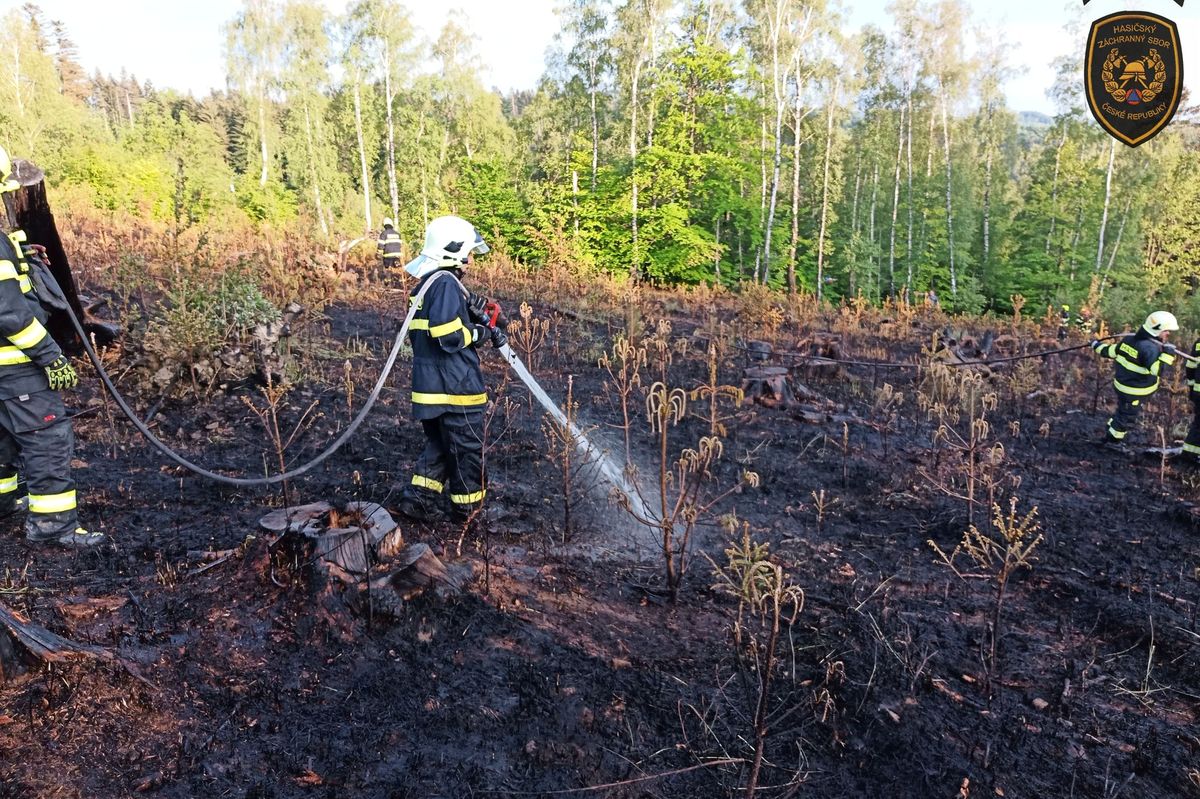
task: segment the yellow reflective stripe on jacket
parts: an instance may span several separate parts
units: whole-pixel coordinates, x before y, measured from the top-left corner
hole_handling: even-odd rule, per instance
[[[398,252],[396,253],[384,253],[382,256],[384,260],[391,259],[397,259],[401,258],[402,254]]]
[[[1158,388],[1158,382],[1151,386],[1143,388],[1126,386],[1115,380],[1114,381],[1114,386],[1117,391],[1124,394],[1132,396],[1148,396],[1154,393]]]
[[[429,321],[426,319],[414,319],[411,321],[409,329],[412,330],[420,330],[429,331]]]
[[[61,493],[45,495],[29,494],[29,511],[33,513],[58,513],[72,510],[77,507],[75,489]]]
[[[480,502],[485,498],[485,491],[481,490],[476,492],[468,494],[450,494],[451,501],[456,504],[472,504]]]
[[[1137,363],[1130,360],[1120,353],[1115,357],[1116,363],[1128,370],[1140,374],[1151,375],[1156,373],[1150,368],[1144,367]]]
[[[413,392],[412,399],[413,404],[436,405],[470,406],[486,404],[488,398],[486,393],[470,395],[456,395]]]
[[[428,327],[430,335],[436,338],[440,338],[461,330],[465,327],[460,318],[456,318],[451,321],[443,324]]]
[[[444,489],[443,483],[421,475],[413,475],[411,483],[415,486],[433,491],[437,493],[442,493]]]
[[[13,365],[32,362],[28,356],[21,348],[14,346],[0,346],[0,365]]]
[[[1160,363],[1168,365],[1172,365],[1175,363],[1176,359],[1175,355],[1171,354],[1172,353],[1163,352],[1156,363]]]
[[[4,260],[0,260],[0,280],[12,279],[17,280],[22,293],[29,294],[32,290],[32,284],[29,277],[25,274],[20,273],[15,265],[10,261]]]
[[[18,476],[14,473],[12,476],[4,478],[0,478],[0,494],[10,493],[16,491],[18,487]]]
[[[1183,445],[1183,452],[1191,454],[1200,454],[1200,445],[1191,444],[1185,442]]]
[[[35,318],[30,324],[20,331],[7,337],[13,344],[22,349],[28,349],[33,347],[40,343],[48,334],[46,328]]]

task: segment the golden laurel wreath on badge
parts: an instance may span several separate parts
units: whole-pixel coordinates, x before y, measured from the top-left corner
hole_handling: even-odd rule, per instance
[[[1148,55],[1140,59],[1127,60],[1116,48],[1112,48],[1102,66],[1100,74],[1105,89],[1118,103],[1125,103],[1128,99],[1131,105],[1154,100],[1163,89],[1167,76],[1166,65],[1156,49],[1150,49]],[[1122,70],[1120,76],[1115,75],[1117,68]]]

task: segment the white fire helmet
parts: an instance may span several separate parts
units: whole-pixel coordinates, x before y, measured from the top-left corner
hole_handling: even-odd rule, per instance
[[[1169,312],[1165,311],[1155,311],[1146,318],[1143,328],[1151,335],[1157,338],[1164,332],[1179,331],[1179,325],[1175,316]]]
[[[384,228],[390,227],[394,227],[394,221],[390,218],[384,218],[382,224]]]
[[[5,193],[18,190],[21,186],[20,182],[12,176],[13,168],[11,160],[7,152],[4,148],[0,147],[0,193]]]
[[[451,267],[461,267],[467,264],[470,253],[483,254],[488,252],[489,248],[473,225],[460,217],[450,215],[433,219],[426,228],[424,243],[420,255],[405,266],[405,271],[414,277],[420,279],[440,268]]]

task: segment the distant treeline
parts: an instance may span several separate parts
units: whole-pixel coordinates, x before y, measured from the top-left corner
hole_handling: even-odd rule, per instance
[[[1054,303],[1102,302],[1119,316],[1139,314],[1151,298],[1188,313],[1200,233],[1200,149],[1196,127],[1184,115],[1154,141],[1133,151],[1109,139],[1083,110],[1079,61],[1064,57],[1044,77],[1059,111],[1052,119],[1006,108],[1004,86],[1017,72],[1012,51],[972,20],[962,0],[892,2],[889,28],[852,31],[821,1],[568,0],[559,10],[562,30],[537,90],[502,95],[483,86],[470,32],[451,20],[432,43],[417,39],[406,8],[393,0],[359,0],[338,17],[314,1],[249,0],[225,28],[228,89],[198,100],[127,76],[85,75],[65,26],[28,4],[4,18],[10,54],[0,72],[0,142],[46,167],[56,188],[100,209],[123,210],[181,227],[229,224],[306,227],[317,237],[358,236],[391,215],[411,243],[430,217],[449,210],[471,218],[511,255],[532,264],[562,261],[665,283],[753,281],[840,297],[860,294],[872,300],[934,288],[950,309],[1008,311],[1013,294],[1025,295],[1030,310]],[[1082,33],[1064,33],[1063,51],[1079,52]]]

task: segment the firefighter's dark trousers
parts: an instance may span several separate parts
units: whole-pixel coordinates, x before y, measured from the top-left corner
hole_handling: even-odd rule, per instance
[[[1189,392],[1193,413],[1192,422],[1183,446],[1184,453],[1200,461],[1200,392],[1193,391]]]
[[[427,442],[417,462],[410,485],[406,489],[405,496],[422,508],[433,509],[439,506],[443,497],[449,498],[451,516],[462,520],[482,505],[485,494],[485,481],[483,471],[483,411],[466,413],[446,413],[429,420],[421,420]]]
[[[1107,435],[1108,440],[1118,442],[1123,441],[1131,430],[1135,427],[1144,397],[1131,396],[1117,391],[1117,404],[1116,413],[1108,420]]]
[[[73,434],[60,393],[46,390],[32,394],[0,401],[0,515],[16,510],[24,499],[18,490],[19,467],[25,478],[29,514],[25,526],[27,537],[32,540],[50,540],[75,531],[78,526],[75,484],[71,475],[71,462],[73,455]]]

